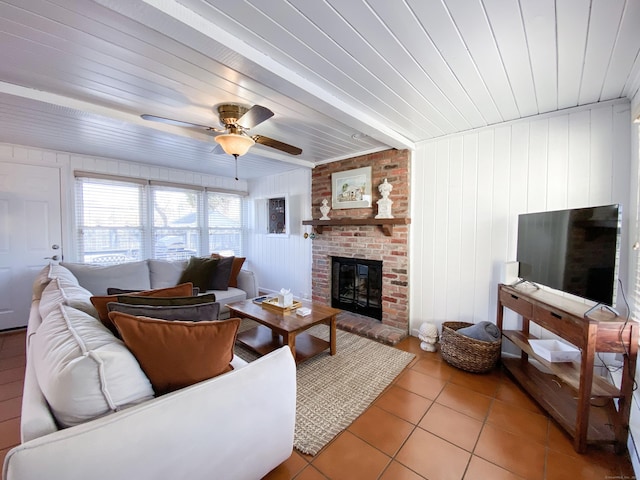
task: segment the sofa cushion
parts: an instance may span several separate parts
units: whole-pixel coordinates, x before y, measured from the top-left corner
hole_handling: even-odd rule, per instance
[[[90,315],[95,318],[98,318],[98,313],[90,301],[91,293],[76,283],[71,283],[63,277],[57,277],[52,279],[44,289],[39,304],[39,311],[42,318],[45,318],[61,304],[67,305],[82,311]]]
[[[134,305],[116,302],[112,302],[107,304],[109,312],[118,312],[138,316],[143,316],[167,320],[196,321],[213,321],[218,319],[220,304],[216,302],[210,302],[193,305],[177,306],[172,306]]]
[[[180,278],[188,263],[188,260],[172,261],[149,259],[148,262],[151,288],[153,289],[170,287],[179,283]]]
[[[58,423],[64,427],[77,425],[103,415],[147,400],[153,397],[152,387],[135,358],[122,342],[114,337],[96,318],[69,306],[60,305],[49,313],[30,341],[30,359],[33,363],[38,383]]]
[[[70,284],[80,285],[78,280],[72,272],[68,269],[60,264],[51,264],[49,270],[49,279],[57,278],[61,278]]]
[[[32,300],[38,300],[40,299],[45,288],[49,283],[51,279],[49,275],[51,264],[47,264],[39,271],[34,280],[32,287]]]
[[[141,291],[129,294],[128,296],[155,297],[191,296],[193,289],[193,285],[190,283],[185,283],[171,287],[160,289]],[[107,295],[105,296],[94,296],[90,297],[90,301],[95,307],[98,313],[98,317],[110,330],[113,327],[108,317],[108,311],[107,304],[110,302],[117,302],[119,295]]]
[[[61,265],[67,268],[78,280],[79,284],[97,296],[107,295],[107,288],[114,286],[125,289],[132,289],[147,290],[151,289],[149,269],[147,261],[133,262],[106,266],[90,264],[70,263],[62,263]]]
[[[236,319],[210,322],[195,322],[169,321],[145,317],[139,317],[118,312],[112,312],[110,316],[120,333],[126,345],[136,357],[142,368],[149,378],[157,395],[167,393],[219,375],[232,370],[233,348],[240,320]]]
[[[208,290],[226,290],[228,289],[233,266],[234,257],[221,257],[211,275]]]
[[[219,259],[215,258],[191,257],[188,264],[182,274],[179,280],[181,282],[192,282],[194,286],[198,286],[202,292],[210,289],[209,287],[212,275],[218,265]]]
[[[215,294],[217,302],[221,304],[221,307],[229,303],[246,300],[247,298],[246,293],[242,290],[235,288],[230,287],[230,288],[224,291],[216,291]]]

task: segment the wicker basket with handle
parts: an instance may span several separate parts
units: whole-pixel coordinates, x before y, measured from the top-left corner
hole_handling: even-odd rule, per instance
[[[492,342],[477,340],[458,333],[457,330],[474,325],[472,323],[462,322],[444,322],[442,325],[442,332],[440,342],[440,347],[442,358],[451,365],[466,371],[474,373],[483,373],[487,372],[495,367],[500,356],[501,348],[501,338]]]

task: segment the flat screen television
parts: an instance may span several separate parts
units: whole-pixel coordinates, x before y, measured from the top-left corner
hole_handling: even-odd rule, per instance
[[[517,259],[519,266],[519,276],[521,280],[539,284],[609,306],[614,306],[620,242],[621,211],[620,205],[602,206],[523,214],[518,216]]]

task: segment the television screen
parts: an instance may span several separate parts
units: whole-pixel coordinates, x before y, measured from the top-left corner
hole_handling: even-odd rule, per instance
[[[519,276],[522,280],[542,285],[613,307],[620,236],[620,205],[603,206],[525,214],[518,216],[517,259],[519,263]]]

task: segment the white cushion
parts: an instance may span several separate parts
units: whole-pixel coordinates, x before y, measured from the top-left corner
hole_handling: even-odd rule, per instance
[[[148,263],[150,279],[150,285],[152,289],[165,288],[177,285],[183,272],[187,265],[188,260],[172,261],[149,259]]]
[[[39,300],[41,297],[44,289],[50,281],[49,273],[51,265],[49,264],[41,269],[34,280],[32,290],[34,300]]]
[[[49,279],[60,278],[64,279],[67,283],[72,284],[79,285],[78,279],[75,276],[70,270],[59,264],[51,264],[49,271]]]
[[[125,407],[151,399],[153,395],[151,384],[142,371],[137,361],[121,341],[115,338],[101,322],[83,312],[67,306],[61,305],[47,316],[31,339],[30,355],[39,385],[58,423],[64,427],[76,425]]]
[[[111,287],[123,289],[150,290],[151,289],[148,263],[146,261],[135,262],[106,266],[89,264],[67,263],[61,264],[65,267],[76,277],[80,285],[87,289],[95,296],[103,296],[107,295],[107,289]]]
[[[82,311],[97,319],[99,318],[97,311],[90,301],[91,293],[76,283],[70,283],[61,276],[50,281],[43,291],[39,306],[40,315],[44,319],[61,303],[72,307]]]
[[[220,303],[220,309],[218,319],[225,319],[229,318],[229,311],[226,305],[230,303],[246,300],[247,299],[247,295],[245,291],[238,288],[230,287],[229,286],[228,290],[208,290],[207,293],[215,292],[216,298],[216,302]]]

